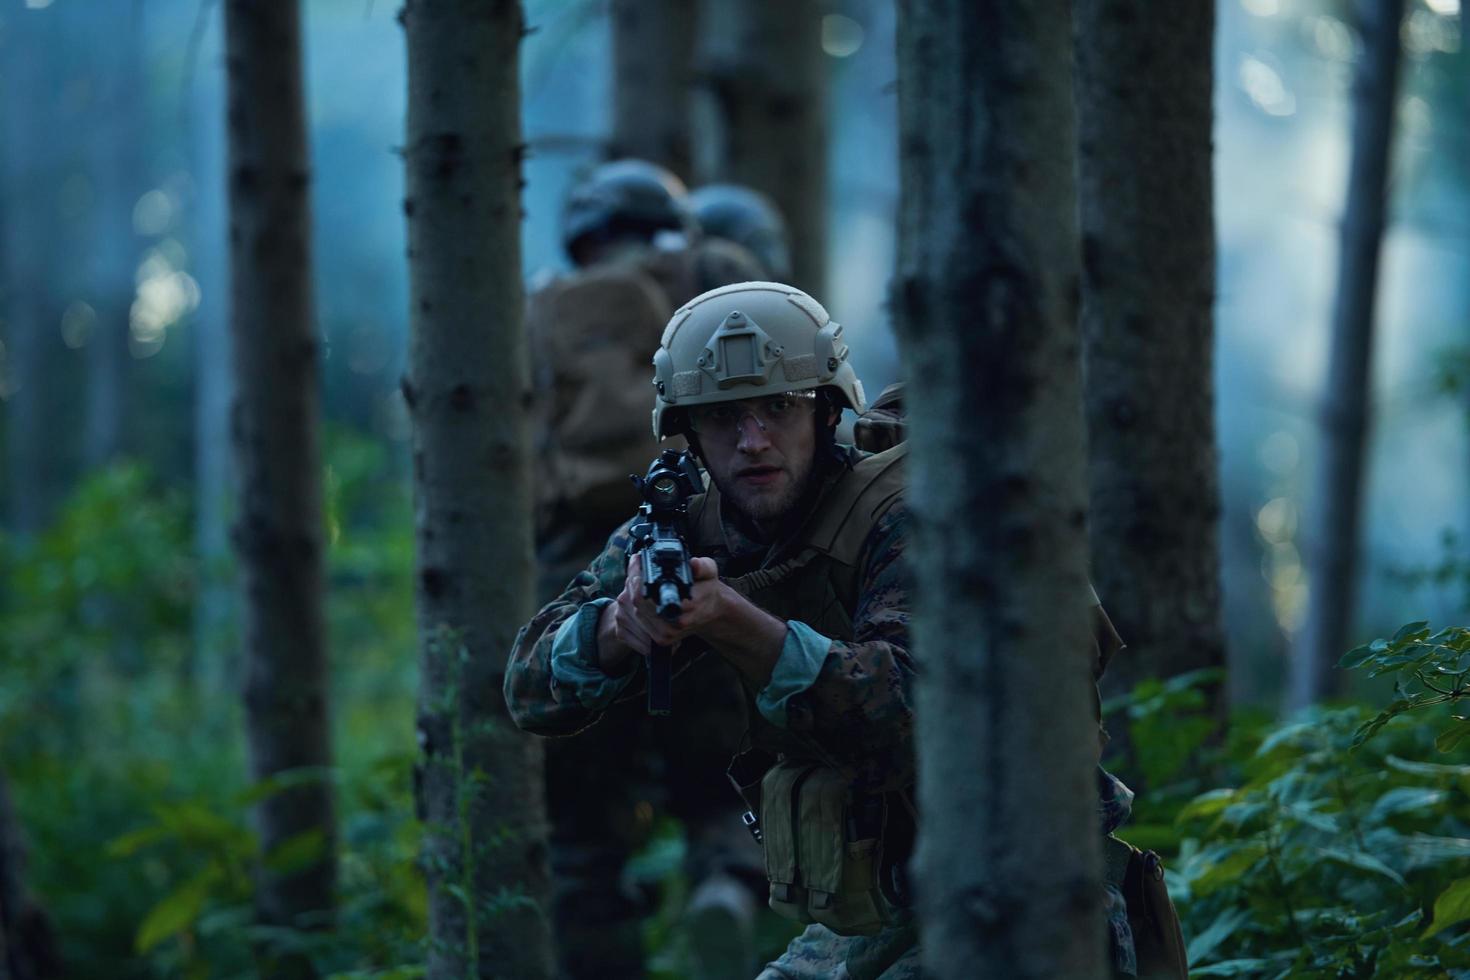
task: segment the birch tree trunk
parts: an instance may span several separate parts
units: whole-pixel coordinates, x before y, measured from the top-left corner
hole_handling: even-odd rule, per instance
[[[782,212],[790,235],[794,285],[820,298],[825,294],[828,210],[828,65],[821,44],[822,6],[820,0],[789,0],[783,4],[763,0],[706,0],[699,26],[702,100],[712,133],[697,154],[696,169],[699,182],[721,181],[747,185],[770,196]]]
[[[695,40],[695,0],[612,0],[610,7],[613,63],[613,124],[611,151],[612,158],[633,157],[663,165],[687,182],[691,179],[692,69]]]
[[[1086,561],[1085,449],[1075,297],[1077,280],[1070,16],[1068,0],[1010,4],[900,0],[898,27],[901,192],[898,272],[893,295],[911,397],[913,467],[908,504],[914,521],[915,649],[923,668],[918,684],[920,839],[916,859],[925,973],[937,977],[1089,978],[1106,976],[1095,774],[1097,738],[1093,709]]]
[[[225,5],[231,273],[231,330],[237,392],[231,424],[240,492],[234,537],[244,589],[245,713],[253,777],[331,765],[323,591],[324,572],[319,432],[319,356],[311,287],[309,181],[299,8],[296,3],[228,0]],[[261,924],[302,928],[321,921],[332,907],[336,874],[334,801],[329,779],[321,778],[272,794],[259,804],[255,815],[265,856],[289,842],[320,839],[319,857],[295,871],[277,872],[266,862],[257,870],[256,915]],[[263,952],[262,972],[272,976],[310,975],[306,959]]]
[[[1079,207],[1082,238],[1082,298],[1088,428],[1092,575],[1109,614],[1128,647],[1109,666],[1110,686],[1126,692],[1137,680],[1225,666],[1221,608],[1219,526],[1221,513],[1214,417],[1212,358],[1215,263],[1212,188],[1213,3],[1149,4],[1141,0],[1078,0],[1076,29]],[[1223,685],[1210,686],[1223,710]]]
[[[1351,151],[1322,415],[1322,451],[1307,523],[1309,590],[1307,618],[1292,657],[1289,698],[1291,707],[1302,707],[1322,699],[1339,686],[1334,665],[1347,649],[1359,571],[1360,525],[1372,372],[1373,330],[1380,248],[1386,222],[1389,159],[1397,92],[1403,0],[1360,0],[1357,7],[1363,47],[1353,80],[1354,110]]]
[[[523,310],[519,243],[521,158],[517,64],[523,20],[519,3],[463,0],[407,0],[401,14],[407,37],[409,86],[405,150],[411,316],[408,374],[402,388],[412,417],[416,506],[416,587],[421,659],[418,735],[422,751],[419,808],[426,825],[423,861],[429,884],[429,977],[550,977],[552,968],[544,905],[548,890],[541,746],[510,723],[500,691],[504,667],[517,630],[534,610],[528,447],[530,378],[522,327]]]

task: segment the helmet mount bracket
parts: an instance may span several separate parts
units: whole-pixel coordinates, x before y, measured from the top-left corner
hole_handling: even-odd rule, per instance
[[[721,390],[743,384],[764,385],[784,352],[757,323],[741,311],[735,310],[729,313],[709,340],[699,357],[698,365],[715,383]]]

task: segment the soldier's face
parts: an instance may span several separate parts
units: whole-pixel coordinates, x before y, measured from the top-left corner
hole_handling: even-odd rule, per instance
[[[736,422],[700,435],[705,464],[722,495],[755,521],[765,522],[780,519],[801,497],[813,470],[816,442],[816,424],[810,411],[792,417],[790,424],[777,424],[753,411],[741,414]]]

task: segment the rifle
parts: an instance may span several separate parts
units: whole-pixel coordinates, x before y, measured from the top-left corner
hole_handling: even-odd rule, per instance
[[[643,499],[638,519],[630,530],[633,540],[633,552],[641,557],[645,596],[654,603],[657,614],[668,622],[676,621],[681,613],[681,602],[689,597],[693,582],[688,548],[684,536],[689,498],[703,489],[699,471],[692,454],[687,451],[664,450],[652,463],[645,477],[631,476]],[[671,709],[671,648],[653,645],[648,659],[647,710],[650,715],[668,715]]]

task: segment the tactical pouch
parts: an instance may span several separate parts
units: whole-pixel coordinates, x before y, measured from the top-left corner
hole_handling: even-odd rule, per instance
[[[839,771],[816,762],[785,759],[771,767],[761,782],[760,820],[767,875],[770,883],[769,906],[781,916],[803,923],[821,923],[840,935],[872,935],[896,919],[878,884],[883,866],[883,843],[888,803],[883,795],[856,795]]]
[[[1134,849],[1127,868],[1123,889],[1130,927],[1133,934],[1140,980],[1184,980],[1188,977],[1187,955],[1180,922],[1164,881],[1164,870],[1156,853]]]
[[[1164,881],[1164,870],[1156,852],[1140,850],[1109,834],[1103,840],[1104,876],[1109,883],[1119,888],[1126,904],[1128,922],[1132,936],[1139,980],[1185,980],[1188,976],[1187,955],[1180,922]]]

